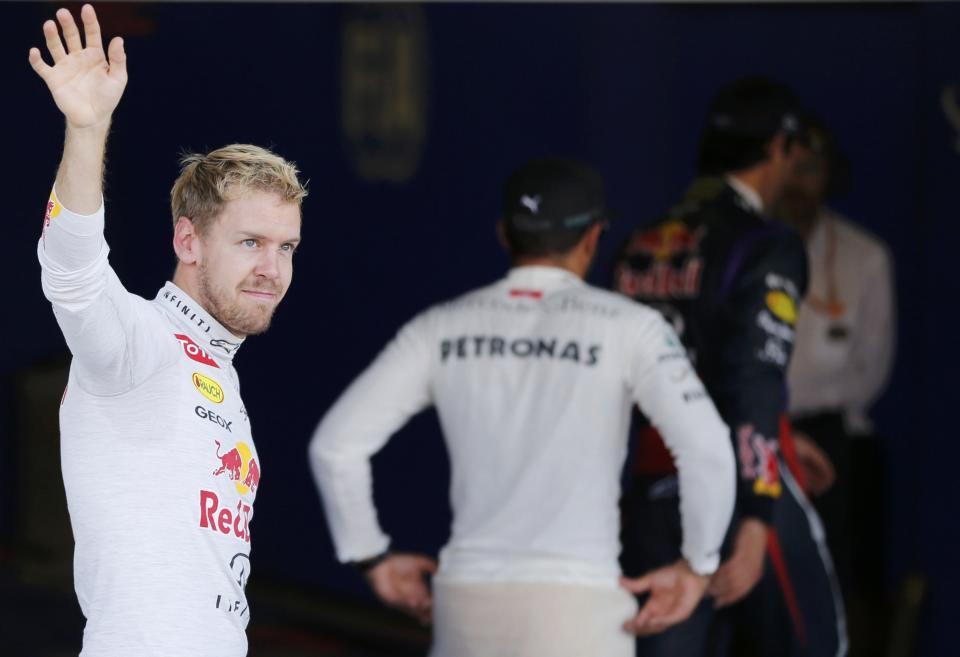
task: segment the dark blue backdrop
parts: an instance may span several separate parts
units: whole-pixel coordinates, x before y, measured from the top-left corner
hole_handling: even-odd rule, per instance
[[[167,197],[180,151],[245,141],[273,146],[300,166],[311,182],[294,285],[268,336],[249,340],[237,360],[265,474],[254,523],[256,574],[364,594],[356,576],[336,565],[305,459],[306,444],[321,413],[406,318],[429,304],[497,277],[507,265],[494,237],[500,182],[509,169],[532,155],[561,154],[591,160],[606,177],[610,201],[622,217],[606,240],[594,280],[602,283],[613,250],[629,226],[663,211],[690,179],[697,135],[706,104],[718,85],[742,73],[768,73],[792,85],[836,129],[854,164],[854,185],[837,206],[890,242],[896,258],[900,312],[899,357],[894,379],[878,413],[891,458],[891,579],[920,566],[932,579],[922,654],[945,654],[952,643],[953,591],[960,585],[954,464],[960,455],[953,422],[956,306],[958,282],[952,267],[960,154],[940,104],[942,87],[959,81],[960,7],[945,5],[855,5],[752,6],[642,5],[429,5],[424,8],[428,65],[428,122],[421,165],[407,183],[365,183],[349,168],[340,125],[341,7],[330,5],[144,5],[112,9],[127,31],[130,83],[114,122],[107,187],[108,227],[112,264],[131,291],[150,297],[173,269]],[[34,246],[61,145],[62,119],[26,62],[28,47],[42,44],[40,26],[54,6],[4,3],[0,8],[6,35],[0,47],[3,119],[9,144],[3,167],[8,209],[6,310],[0,366],[5,382],[14,370],[65,348],[40,289]],[[383,523],[401,548],[435,551],[447,535],[446,465],[435,419],[429,414],[413,422],[375,459],[377,495]],[[9,527],[12,504],[6,503],[0,519]],[[152,484],[162,498],[162,477]]]

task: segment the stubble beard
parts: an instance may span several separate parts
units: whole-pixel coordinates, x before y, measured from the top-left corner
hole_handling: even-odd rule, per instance
[[[252,307],[246,307],[236,298],[231,296],[229,292],[215,283],[204,265],[199,265],[199,302],[214,318],[228,330],[235,335],[244,337],[263,333],[269,329],[276,305],[270,306],[256,305]],[[272,287],[264,291],[279,292]],[[264,286],[255,286],[260,290]]]

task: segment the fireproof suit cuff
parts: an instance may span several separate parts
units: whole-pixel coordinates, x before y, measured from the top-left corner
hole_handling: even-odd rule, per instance
[[[773,523],[774,506],[776,502],[775,498],[768,496],[755,494],[748,483],[741,483],[738,492],[740,496],[738,502],[739,515],[742,517],[749,517],[756,518],[769,526]]]

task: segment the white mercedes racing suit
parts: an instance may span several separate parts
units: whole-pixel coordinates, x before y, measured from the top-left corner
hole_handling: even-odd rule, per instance
[[[437,581],[467,583],[547,583],[615,589],[618,579],[620,476],[626,453],[631,408],[635,402],[660,430],[678,464],[683,522],[683,554],[696,572],[707,574],[717,569],[719,550],[733,509],[735,473],[729,433],[692,368],[676,335],[658,313],[623,297],[588,285],[570,272],[550,267],[518,267],[499,282],[430,309],[411,320],[331,408],[317,429],[308,451],[340,561],[364,560],[385,550],[390,542],[379,526],[372,498],[370,459],[409,418],[430,405],[436,406],[451,461],[452,536],[441,552]],[[610,624],[615,632],[625,617]]]

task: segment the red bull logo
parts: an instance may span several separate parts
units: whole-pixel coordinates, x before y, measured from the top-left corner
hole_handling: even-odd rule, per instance
[[[259,485],[260,479],[260,471],[259,466],[249,446],[245,443],[239,442],[231,449],[221,454],[222,445],[219,441],[215,440],[217,448],[216,455],[220,462],[220,466],[213,471],[214,476],[226,475],[235,485],[238,492],[242,495],[249,493],[255,493]]]
[[[647,254],[659,261],[669,260],[676,254],[697,251],[704,232],[702,228],[694,232],[690,231],[683,222],[676,220],[671,220],[654,230],[643,233],[633,239],[630,246],[631,251]]]
[[[649,299],[687,299],[696,297],[699,292],[703,263],[700,257],[692,257],[679,267],[674,267],[664,262],[654,262],[650,268],[638,271],[628,266],[619,266],[616,274],[616,283],[618,291],[632,298]]]
[[[250,539],[249,523],[252,512],[252,506],[240,499],[235,508],[221,506],[217,493],[209,490],[200,490],[200,513],[199,526],[229,536],[231,535],[240,540],[249,543]]]
[[[259,468],[255,459],[251,459],[248,466],[248,472],[243,482],[243,486],[247,487],[250,491],[255,492],[259,484],[260,476]]]
[[[681,221],[670,221],[657,229],[643,233],[633,238],[627,251],[631,255],[639,254],[649,256],[653,262],[641,269],[635,269],[629,265],[619,266],[616,276],[617,290],[631,298],[650,299],[675,299],[694,298],[699,292],[703,262],[697,251],[704,232],[702,228],[692,233]]]

